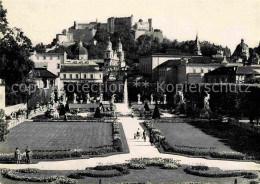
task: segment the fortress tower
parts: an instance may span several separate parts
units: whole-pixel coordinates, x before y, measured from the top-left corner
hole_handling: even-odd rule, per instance
[[[202,55],[199,41],[198,37],[198,33],[197,32],[195,41],[194,54],[197,55]]]

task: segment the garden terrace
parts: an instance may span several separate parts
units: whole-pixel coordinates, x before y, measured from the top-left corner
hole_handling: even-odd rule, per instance
[[[257,180],[259,179],[253,179],[245,178],[244,175],[237,175],[238,177],[206,177],[198,176],[193,174],[189,174],[185,172],[186,166],[179,167],[173,170],[165,169],[155,166],[150,166],[145,169],[129,169],[124,166],[119,165],[115,166],[102,166],[98,166],[94,168],[89,168],[86,170],[80,171],[66,170],[68,171],[48,170],[40,170],[37,172],[24,172],[18,172],[14,170],[10,171],[16,176],[28,178],[49,178],[56,175],[55,179],[60,177],[65,178],[71,177],[78,181],[78,184],[88,184],[99,183],[99,180],[102,179],[102,183],[141,183],[151,182],[160,184],[165,183],[174,184],[191,184],[216,183],[227,184],[234,183],[235,178],[237,178],[240,184],[241,183],[247,184],[251,181]],[[0,182],[6,184],[13,184],[15,181],[4,177],[0,175]],[[209,172],[213,173],[216,172],[221,173],[225,173],[217,168],[209,168]],[[26,183],[33,184],[43,184],[43,182],[39,183],[35,182],[28,182]],[[239,173],[236,171],[230,171],[227,173]],[[19,182],[19,184],[27,184],[24,182]],[[243,172],[246,173],[251,173],[249,172]],[[113,177],[111,176],[116,175]]]

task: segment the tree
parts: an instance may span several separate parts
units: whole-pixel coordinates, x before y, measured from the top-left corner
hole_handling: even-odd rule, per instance
[[[160,114],[158,106],[157,102],[155,108],[153,112],[152,119],[160,119]]]
[[[37,53],[45,53],[46,52],[46,48],[45,45],[42,44],[44,43],[40,43],[36,45],[35,48],[34,48]]]
[[[6,16],[7,10],[3,8],[2,3],[2,1],[0,0],[0,39],[2,35],[4,35],[6,31],[8,26],[8,22]]]
[[[147,102],[146,101],[144,107],[145,111],[150,111],[150,110],[149,106]]]
[[[30,72],[34,67],[34,63],[30,59],[30,51],[32,51],[32,45],[30,39],[24,35],[24,33],[18,28],[12,28],[12,29],[8,27],[8,23],[6,17],[6,13],[7,11],[3,8],[1,0],[0,1],[0,35],[1,33],[0,42],[0,78],[5,79],[6,89],[6,93],[9,97],[12,96],[16,98],[21,97],[21,92],[12,93],[11,89],[13,84],[19,84],[23,83],[27,85],[33,81],[28,80]],[[8,100],[7,103],[8,105]]]
[[[97,107],[94,115],[94,118],[102,118],[101,111],[100,113],[100,109],[101,108]]]
[[[3,141],[4,141],[6,140],[6,136],[9,132],[8,127],[8,123],[3,119],[5,115],[5,114],[3,109],[0,109],[0,142]]]

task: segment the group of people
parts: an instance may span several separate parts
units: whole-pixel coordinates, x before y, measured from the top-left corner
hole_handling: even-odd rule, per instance
[[[138,129],[136,135],[134,136],[135,140],[136,138],[139,139],[141,135],[141,132],[139,128]],[[143,137],[142,137],[144,140],[145,143],[146,141],[147,134],[145,130],[143,132]]]
[[[14,154],[15,158],[16,164],[20,164],[22,159],[22,155],[20,150],[17,148],[16,149]],[[25,150],[26,162],[28,164],[32,163],[31,162],[31,158],[32,154],[31,151],[28,146],[27,146]]]

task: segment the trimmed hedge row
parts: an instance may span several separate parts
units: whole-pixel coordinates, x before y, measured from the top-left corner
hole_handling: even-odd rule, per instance
[[[214,178],[223,177],[235,177],[242,176],[246,178],[253,179],[259,178],[258,177],[258,175],[251,172],[239,171],[224,171],[220,170],[218,171],[204,170],[197,168],[193,168],[197,166],[192,166],[184,169],[184,171],[188,174],[199,176],[206,177],[216,177]]]

